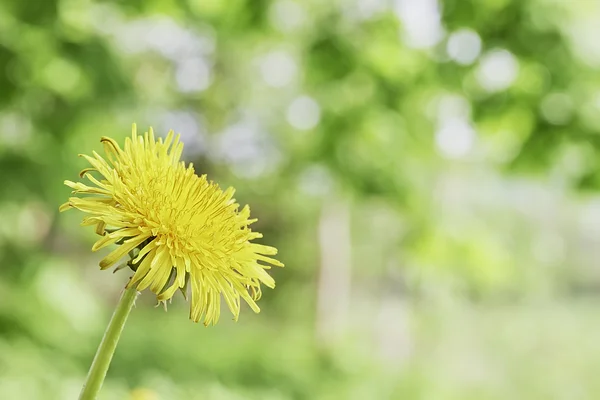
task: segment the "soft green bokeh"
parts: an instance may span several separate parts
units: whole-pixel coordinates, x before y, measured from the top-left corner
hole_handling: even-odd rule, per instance
[[[85,163],[76,154],[100,150],[100,136],[126,137],[133,121],[142,129],[151,126],[161,135],[174,128],[186,144],[184,158],[223,186],[234,185],[238,201],[250,204],[266,243],[278,247],[286,269],[272,271],[278,288],[265,291],[258,316],[245,307],[237,324],[228,320],[225,310],[218,326],[207,328],[187,321],[187,304],[177,295],[167,313],[153,307],[153,295],[142,295],[127,324],[100,399],[154,400],[159,399],[304,399],[527,400],[600,398],[600,311],[600,196],[600,3],[581,0],[334,0],[215,0],[147,1],[3,0],[0,7],[0,399],[75,399],[128,274],[99,271],[100,254],[92,253],[93,229],[78,227],[82,216],[75,211],[58,215],[58,206],[70,195],[62,180],[75,178]]]

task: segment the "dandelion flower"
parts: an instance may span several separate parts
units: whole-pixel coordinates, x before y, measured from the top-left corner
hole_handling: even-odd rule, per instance
[[[196,176],[192,163],[187,166],[180,160],[183,145],[171,130],[165,140],[155,138],[152,129],[143,135],[138,135],[134,123],[131,138],[126,138],[123,150],[112,138],[102,137],[106,159],[93,151],[93,156],[81,155],[92,165],[79,173],[90,183],[65,181],[75,194],[88,195],[83,197],[72,197],[60,207],[61,211],[74,208],[89,214],[82,222],[82,226],[95,226],[96,233],[102,236],[91,248],[96,251],[115,243],[120,245],[100,261],[101,270],[114,265],[127,254],[133,258],[127,263],[135,272],[127,285],[140,291],[149,288],[163,304],[180,288],[186,297],[189,286],[191,292],[190,319],[197,322],[204,318],[204,325],[214,324],[219,320],[221,295],[237,321],[242,298],[255,312],[261,311],[255,302],[261,297],[261,284],[271,288],[275,286],[274,280],[266,271],[271,265],[284,266],[270,256],[277,254],[276,248],[250,242],[263,236],[248,227],[257,219],[251,219],[248,205],[242,208],[235,201],[233,187],[224,191],[204,175]]]

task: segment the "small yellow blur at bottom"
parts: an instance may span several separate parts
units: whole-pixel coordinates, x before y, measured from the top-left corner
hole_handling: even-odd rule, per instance
[[[130,394],[129,400],[159,400],[159,396],[153,391],[149,389],[141,388],[137,388],[133,390],[132,390]]]

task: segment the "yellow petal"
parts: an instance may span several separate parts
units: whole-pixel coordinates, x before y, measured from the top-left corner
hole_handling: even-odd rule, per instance
[[[278,250],[274,247],[262,245],[260,244],[252,243],[251,246],[252,250],[256,253],[266,255],[276,255]]]
[[[138,285],[138,289],[142,290],[149,286],[159,273],[162,278],[162,273],[166,270],[169,274],[171,268],[169,254],[167,248],[160,248],[156,256],[151,260],[150,270]]]
[[[63,203],[59,208],[59,212],[63,212],[71,208],[73,208],[70,203],[71,202],[65,202],[67,203]]]
[[[169,299],[173,297],[174,294],[177,290],[179,288],[176,282],[175,281],[172,285],[156,297],[160,301],[164,301]]]
[[[106,256],[100,263],[100,269],[107,269],[118,261],[124,256],[131,250],[140,244],[147,239],[148,239],[149,235],[147,236],[140,236],[127,240],[116,249]]]
[[[147,255],[138,266],[136,271],[134,275],[130,281],[129,285],[133,285],[140,280],[147,274],[150,269],[150,264],[151,266],[152,261],[156,255],[156,246],[149,251]]]

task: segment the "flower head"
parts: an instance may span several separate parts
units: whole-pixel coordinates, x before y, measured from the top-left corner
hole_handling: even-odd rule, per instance
[[[207,180],[206,175],[196,176],[192,163],[187,166],[180,159],[183,145],[171,130],[165,140],[155,140],[152,128],[141,137],[133,126],[131,138],[127,138],[123,149],[112,138],[102,137],[106,159],[93,151],[93,156],[81,155],[92,165],[79,173],[91,183],[64,181],[77,194],[89,195],[84,197],[71,197],[59,210],[75,208],[89,214],[81,224],[85,226],[95,226],[97,234],[103,236],[91,247],[94,252],[115,243],[120,245],[99,262],[101,269],[108,269],[129,253],[132,259],[127,263],[135,272],[127,286],[137,285],[139,291],[148,288],[156,294],[159,302],[166,302],[180,288],[186,296],[188,285],[191,292],[190,319],[197,322],[204,318],[204,325],[215,324],[219,318],[221,294],[237,321],[240,309],[240,299],[244,299],[255,312],[261,311],[255,302],[261,297],[261,283],[273,289],[275,282],[266,271],[271,265],[284,266],[280,262],[270,257],[278,252],[275,248],[250,242],[263,236],[248,227],[257,219],[251,219],[248,205],[240,209],[233,197],[234,189],[221,190],[217,184]],[[91,172],[99,174],[98,179]]]

